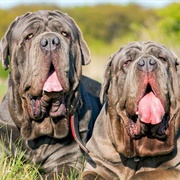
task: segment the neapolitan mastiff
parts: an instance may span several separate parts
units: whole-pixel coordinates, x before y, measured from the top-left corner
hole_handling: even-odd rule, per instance
[[[83,175],[85,180],[92,180],[97,176],[97,180],[116,180],[141,179],[145,180],[154,179],[176,179],[180,178],[180,114],[180,88],[179,84],[180,78],[180,68],[178,58],[164,46],[153,42],[133,42],[123,47],[109,58],[105,71],[101,94],[101,100],[104,99],[106,94],[108,99],[104,105],[96,121],[92,136],[86,146],[90,152],[89,164],[86,165]]]
[[[97,96],[98,90],[101,87],[99,83],[86,77],[81,78],[82,74],[82,65],[87,65],[90,61],[90,52],[79,28],[71,17],[59,11],[47,11],[44,10],[32,13],[27,13],[15,19],[11,24],[1,41],[1,58],[3,67],[6,71],[10,66],[10,72],[8,82],[8,91],[3,100],[0,106],[0,130],[1,138],[4,142],[7,149],[10,141],[15,142],[22,137],[22,150],[26,151],[25,157],[32,162],[37,164],[41,164],[47,174],[52,174],[55,172],[61,173],[63,168],[64,174],[69,173],[70,167],[80,169],[82,161],[82,153],[79,144],[86,153],[87,149],[83,146],[88,136],[90,136],[90,129],[100,110],[100,103]],[[80,80],[85,78],[85,85],[91,92],[86,91]],[[11,147],[12,151],[17,147]],[[97,95],[93,97],[92,93]]]

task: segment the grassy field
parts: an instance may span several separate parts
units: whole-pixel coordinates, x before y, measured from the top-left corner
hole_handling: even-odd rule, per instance
[[[1,166],[0,173],[0,179],[3,180],[35,180],[37,177],[41,177],[35,165],[29,164],[25,162],[23,157],[24,153],[23,152],[21,153],[15,154],[12,156],[8,155],[8,156],[4,154],[0,159],[0,168]]]
[[[82,178],[82,169],[81,170],[77,172],[76,165],[73,166],[71,170],[70,175],[67,175],[62,172],[59,176],[59,174],[54,174],[54,177],[50,179],[43,176],[44,172],[40,165],[37,165],[30,163],[27,162],[24,157],[25,152],[21,151],[21,149],[20,142],[16,143],[16,148],[13,148],[13,154],[8,154],[3,150],[5,149],[3,144],[1,141],[0,146],[0,150],[1,154],[0,161],[0,179],[3,180],[37,180],[35,179],[42,180],[81,180]],[[14,145],[10,140],[9,145],[10,150]],[[82,166],[83,168],[84,162],[84,158],[82,158]]]

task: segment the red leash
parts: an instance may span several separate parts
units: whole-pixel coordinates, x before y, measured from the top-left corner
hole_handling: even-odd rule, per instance
[[[78,129],[79,125],[79,122],[77,117],[76,119],[74,115],[72,116],[70,116],[70,122],[71,130],[73,137],[83,151],[88,154],[89,152],[89,150],[84,146],[79,134],[79,127]]]

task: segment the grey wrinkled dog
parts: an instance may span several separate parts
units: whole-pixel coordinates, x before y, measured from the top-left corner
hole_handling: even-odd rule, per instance
[[[0,106],[0,131],[1,139],[5,144],[6,150],[10,152],[8,141],[15,142],[22,138],[22,150],[25,150],[25,158],[34,163],[41,164],[44,169],[46,174],[61,173],[63,168],[64,174],[69,174],[71,168],[81,169],[82,158],[81,147],[83,151],[88,152],[84,145],[86,143],[87,137],[91,135],[91,129],[94,121],[100,110],[100,103],[97,96],[100,85],[99,83],[86,77],[82,77],[82,65],[87,65],[90,61],[90,52],[79,28],[71,17],[59,11],[42,11],[27,13],[17,18],[12,22],[2,40],[0,46],[1,50],[0,55],[4,69],[10,68],[8,83],[8,91],[3,100]],[[85,79],[85,86],[94,91],[90,93],[86,91],[82,83],[82,79]],[[18,147],[16,145],[11,147],[12,151]]]
[[[180,179],[180,88],[180,61],[174,54],[163,45],[153,42],[132,42],[119,50],[111,56],[107,64],[104,75],[104,80],[101,93],[101,100],[107,93],[107,99],[96,121],[91,139],[87,142],[87,147],[90,152],[90,157],[83,173],[84,180],[92,180],[96,178],[98,180],[127,180],[132,179],[159,180]]]

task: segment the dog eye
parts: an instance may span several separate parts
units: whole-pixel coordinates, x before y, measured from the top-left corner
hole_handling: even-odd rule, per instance
[[[63,31],[61,33],[64,37],[68,38],[69,36],[69,34],[67,32]]]
[[[34,37],[33,33],[28,34],[25,38],[26,43],[28,41]]]
[[[159,56],[158,59],[162,61],[166,62],[166,58],[162,56]]]
[[[128,61],[124,62],[123,67],[125,67],[131,63],[131,60],[126,60]]]

